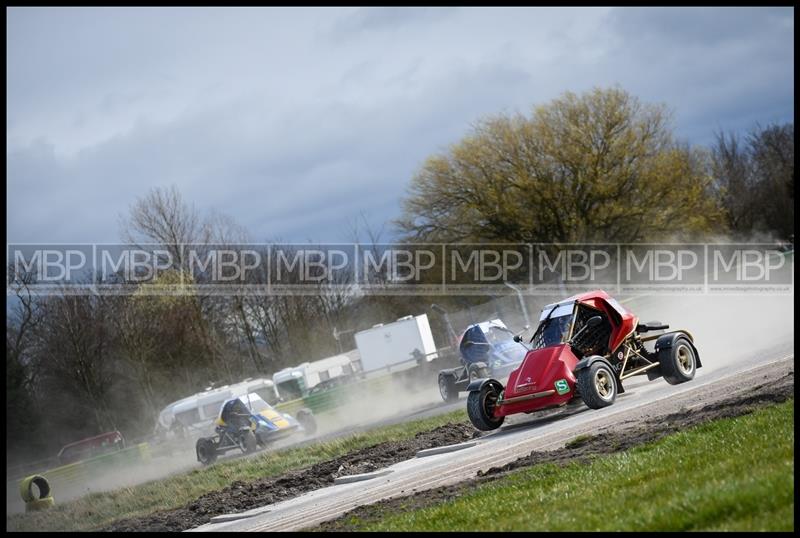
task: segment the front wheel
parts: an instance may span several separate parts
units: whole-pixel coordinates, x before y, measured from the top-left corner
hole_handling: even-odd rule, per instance
[[[664,379],[669,383],[674,385],[688,381],[694,378],[696,370],[696,358],[694,350],[692,346],[687,339],[683,337],[676,338],[671,348],[662,350],[659,355],[660,366]]]
[[[495,417],[494,413],[499,397],[499,391],[497,386],[492,383],[486,383],[480,390],[469,392],[467,403],[467,409],[470,420],[475,427],[482,431],[487,431],[499,428],[503,423],[505,417]]]
[[[204,465],[211,465],[217,460],[217,456],[216,446],[212,438],[199,438],[196,444],[196,452],[198,461]]]
[[[617,387],[615,377],[610,368],[605,364],[601,362],[595,362],[594,364],[577,372],[576,378],[576,382],[579,394],[586,405],[592,409],[598,409],[609,406],[614,403],[617,393]]]
[[[438,384],[441,397],[447,403],[455,402],[458,398],[458,390],[456,386],[455,377],[451,375],[440,373],[438,377]]]

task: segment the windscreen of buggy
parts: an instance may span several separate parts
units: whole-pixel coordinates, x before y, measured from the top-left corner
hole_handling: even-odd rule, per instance
[[[254,414],[258,414],[265,410],[272,409],[263,399],[256,394],[249,394],[240,398],[244,403],[246,403],[250,410]]]
[[[560,344],[564,342],[568,336],[574,313],[574,303],[571,302],[544,308],[540,317],[541,321],[531,340],[532,349],[538,349]]]
[[[489,343],[493,344],[500,343],[509,342],[509,341],[513,342],[513,334],[508,330],[501,327],[492,325],[488,327],[488,329],[486,332],[486,337]]]

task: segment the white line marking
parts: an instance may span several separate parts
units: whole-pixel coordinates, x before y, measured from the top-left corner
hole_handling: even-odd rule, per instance
[[[334,485],[345,484],[362,481],[369,480],[379,477],[387,475],[395,471],[389,469],[385,469],[385,470],[369,473],[360,474],[338,477],[334,479]]]
[[[453,452],[472,447],[478,444],[477,440],[470,442],[431,448],[418,451],[415,456],[417,458],[440,454]]]

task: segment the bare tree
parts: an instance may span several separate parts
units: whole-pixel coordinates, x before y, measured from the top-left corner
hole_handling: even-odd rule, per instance
[[[34,275],[29,272],[18,272],[11,263],[7,271],[8,288],[14,292],[7,300],[7,338],[6,371],[7,421],[7,453],[12,459],[18,455],[12,453],[15,443],[24,442],[29,448],[34,450],[38,448],[36,429],[41,420],[41,410],[35,397],[38,378],[41,371],[41,356],[36,337],[36,332],[44,319],[41,304],[31,292],[30,286],[34,281]]]
[[[722,204],[726,211],[729,224],[733,231],[752,230],[755,216],[753,212],[754,208],[751,198],[754,194],[755,186],[751,157],[742,145],[738,136],[721,132],[715,134],[716,140],[711,150],[712,160],[712,172],[714,179],[714,185]]]
[[[743,138],[735,133],[718,132],[711,148],[712,172],[716,193],[726,213],[729,227],[736,235],[747,236],[753,232],[772,232],[784,239],[792,238],[794,223],[794,147],[793,124],[774,125],[757,127]]]
[[[113,380],[112,355],[113,336],[110,329],[108,301],[104,298],[90,295],[62,295],[48,298],[43,307],[47,322],[41,325],[40,331],[42,359],[48,366],[42,373],[47,376],[49,385],[75,397],[71,400],[76,407],[72,412],[79,412],[91,417],[96,428],[103,431],[115,428],[116,422],[110,411],[110,394]]]
[[[762,217],[757,224],[761,228],[776,233],[783,239],[790,239],[794,234],[794,133],[793,124],[773,124],[763,128],[758,127],[749,135],[748,140],[751,148],[754,171],[758,179],[759,200],[758,214]]]
[[[35,376],[35,368],[29,368],[35,358],[32,353],[35,342],[33,336],[43,317],[40,303],[31,292],[30,286],[34,283],[34,274],[30,272],[20,272],[10,263],[7,274],[9,279],[8,286],[13,292],[12,298],[9,302],[7,325],[7,365],[11,363],[25,368],[30,371],[30,376]],[[28,390],[33,383],[33,378],[26,375],[23,385]]]
[[[175,185],[168,188],[154,188],[132,205],[128,215],[120,219],[121,233],[123,240],[134,245],[142,245],[148,243],[163,245],[170,253],[176,269],[185,269],[187,264],[182,247],[186,245],[208,243],[210,239],[210,232],[208,224],[200,216],[194,207],[185,202]]]

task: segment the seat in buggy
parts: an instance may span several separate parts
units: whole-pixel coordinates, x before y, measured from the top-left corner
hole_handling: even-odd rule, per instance
[[[248,427],[250,423],[250,411],[240,399],[236,398],[226,402],[221,409],[220,416],[221,421],[227,426],[233,428],[239,428]]]
[[[607,317],[603,312],[587,307],[583,305],[579,305],[579,309],[577,313],[573,334],[577,334],[591,317],[598,316],[602,317],[602,322],[596,326],[588,328],[584,331],[572,342],[572,346],[575,350],[579,351],[581,356],[598,355],[604,356],[609,353],[609,343],[612,331],[611,325]]]

